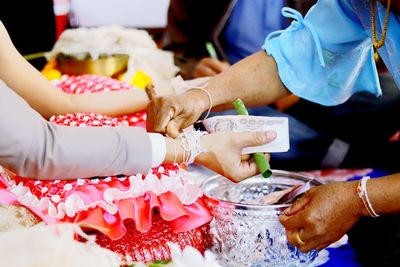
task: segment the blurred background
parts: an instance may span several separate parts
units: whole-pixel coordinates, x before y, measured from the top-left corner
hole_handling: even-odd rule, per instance
[[[28,55],[50,51],[58,38],[63,31],[68,28],[83,27],[91,27],[115,25],[145,29],[150,33],[158,44],[161,38],[163,30],[167,22],[167,11],[170,0],[76,0],[24,0],[20,1],[10,1],[0,9],[0,19],[6,27],[14,44],[22,55]],[[46,60],[42,56],[29,61],[39,70],[46,64]]]

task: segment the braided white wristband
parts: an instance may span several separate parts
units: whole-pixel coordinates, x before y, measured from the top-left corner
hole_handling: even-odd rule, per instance
[[[204,131],[194,131],[190,132],[184,132],[177,136],[184,151],[183,156],[183,163],[187,165],[188,165],[194,162],[196,157],[200,154],[203,153],[207,152],[207,150],[201,146],[200,142],[200,138],[208,133]]]
[[[211,94],[204,88],[207,87],[208,83],[207,82],[204,86],[200,87],[191,87],[186,90],[186,91],[195,90],[200,90],[207,94],[209,102],[209,107],[207,112],[204,118],[204,120],[208,117],[211,111],[213,104]]]
[[[379,217],[379,213],[378,215],[373,208],[368,196],[367,189],[366,184],[367,186],[367,181],[371,178],[368,176],[364,176],[361,180],[359,186],[359,187],[357,190],[358,195],[361,199],[366,209],[370,215],[370,216],[375,218]]]

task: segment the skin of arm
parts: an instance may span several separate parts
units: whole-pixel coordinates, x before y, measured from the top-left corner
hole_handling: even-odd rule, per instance
[[[60,90],[55,89],[53,85],[48,81],[32,66],[21,56],[12,43],[6,30],[3,24],[0,21],[0,44],[1,48],[0,53],[0,78],[19,95],[27,101],[31,107],[38,111],[43,117],[47,119],[53,115],[77,112],[96,112],[111,116],[121,115],[136,112],[145,109],[149,101],[144,90],[136,90],[75,95],[65,93]]]
[[[213,102],[213,108],[220,110],[232,109],[231,103],[238,98],[242,99],[245,104],[250,107],[266,105],[272,103],[281,98],[290,94],[281,81],[279,77],[277,67],[274,59],[265,52],[261,51],[250,56],[239,62],[209,81],[208,85],[206,89],[210,92]],[[205,102],[209,100],[207,98]]]

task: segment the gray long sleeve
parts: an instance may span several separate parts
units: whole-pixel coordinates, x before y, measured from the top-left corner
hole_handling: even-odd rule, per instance
[[[48,122],[44,119],[2,81],[0,79],[0,164],[21,176],[27,177],[63,179],[124,174],[147,173],[151,166],[152,154],[150,136],[141,128],[127,127],[106,128],[60,126]]]

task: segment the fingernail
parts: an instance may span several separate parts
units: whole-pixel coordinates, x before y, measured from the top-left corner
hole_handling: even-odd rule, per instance
[[[272,139],[276,138],[277,134],[275,131],[266,131],[266,136],[268,139]]]

